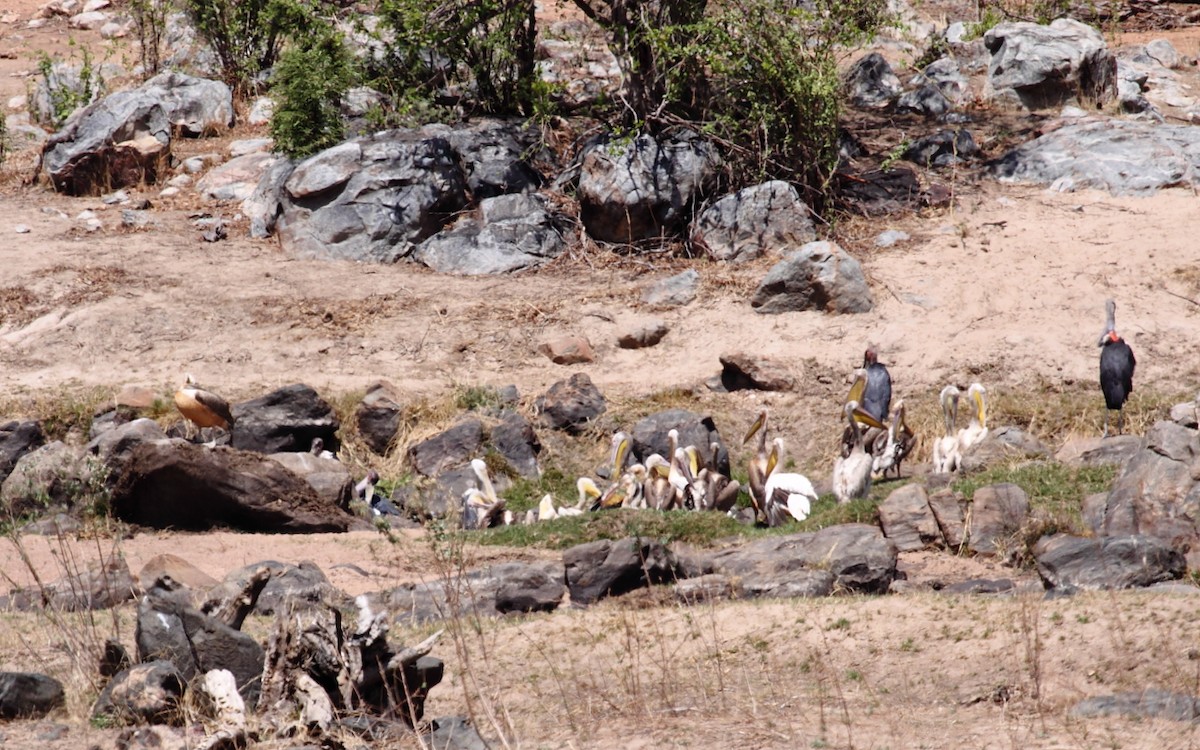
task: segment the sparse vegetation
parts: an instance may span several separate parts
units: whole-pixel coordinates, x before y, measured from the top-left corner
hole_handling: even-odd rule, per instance
[[[352,81],[350,57],[340,37],[330,29],[304,45],[297,45],[285,51],[275,67],[272,79],[272,94],[276,106],[269,126],[275,149],[293,158],[302,158],[335,145],[343,140],[345,127],[340,110],[342,100]]]
[[[163,46],[166,34],[167,17],[172,8],[172,0],[130,0],[129,7],[134,22],[143,79],[148,79],[156,75],[161,71]]]
[[[257,88],[256,77],[274,65],[288,35],[303,37],[312,27],[315,19],[322,17],[322,0],[181,0],[181,5],[199,34],[210,44],[221,66],[226,82],[238,91],[247,92]]]

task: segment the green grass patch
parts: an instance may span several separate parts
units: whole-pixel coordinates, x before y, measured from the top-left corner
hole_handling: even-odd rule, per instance
[[[995,467],[959,480],[952,485],[953,489],[968,499],[973,499],[974,494],[979,488],[994,484],[1009,482],[1017,485],[1029,495],[1031,510],[1042,510],[1052,512],[1065,512],[1073,519],[1079,519],[1082,500],[1092,494],[1109,490],[1116,475],[1116,466],[1072,467],[1049,461]]]
[[[549,467],[544,469],[540,477],[533,479],[525,477],[517,477],[506,491],[499,493],[506,501],[506,508],[516,515],[522,514],[527,510],[536,509],[545,493],[552,495],[556,506],[574,506],[578,500],[577,479],[567,475],[557,468]]]
[[[515,525],[481,531],[476,539],[480,544],[564,549],[583,543],[604,539],[619,539],[633,536],[656,539],[666,543],[678,541],[701,546],[712,546],[718,541],[732,537],[755,538],[775,534],[791,533],[799,530],[797,525],[791,524],[774,529],[748,527],[722,513],[713,512],[667,511],[616,509],[557,519],[525,526]]]
[[[824,494],[814,503],[809,517],[797,524],[783,527],[798,531],[816,531],[831,526],[850,523],[859,523],[874,524],[878,523],[878,507],[879,499],[873,495],[844,504],[839,504],[833,494]],[[888,492],[895,488],[888,487]]]

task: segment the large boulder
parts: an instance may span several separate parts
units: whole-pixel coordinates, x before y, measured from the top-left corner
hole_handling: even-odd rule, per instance
[[[84,505],[100,501],[106,477],[103,465],[97,460],[84,454],[79,448],[66,445],[60,441],[54,441],[23,455],[0,487],[0,505],[9,517],[17,517],[54,508],[72,510],[78,505]]]
[[[647,134],[628,140],[615,140],[594,146],[586,154],[582,164],[577,195],[580,206],[580,218],[589,236],[600,241],[628,244],[675,234],[686,225],[697,202],[715,187],[720,158],[711,143],[693,134],[684,134],[672,140],[659,142]]]
[[[423,134],[445,138],[459,154],[466,174],[467,185],[474,200],[481,201],[501,195],[536,191],[544,182],[544,178],[528,161],[528,155],[535,152],[542,135],[536,128],[525,128],[517,124],[494,120],[480,120],[453,127],[439,124],[428,125],[422,128]]]
[[[879,507],[880,522],[884,535],[894,543],[899,551],[904,552],[922,549],[929,546],[943,544],[943,537],[937,519],[930,505],[928,493],[923,485],[912,483],[893,491]]]
[[[975,554],[993,555],[1002,552],[1007,541],[1020,530],[1028,517],[1029,503],[1027,494],[1017,485],[1010,483],[1001,483],[980,488],[975,492],[972,502],[968,532],[968,546]]]
[[[166,594],[155,584],[138,605],[135,636],[139,662],[162,660],[170,662],[186,682],[213,669],[226,669],[235,677],[239,693],[249,703],[254,704],[259,694],[264,663],[264,650],[254,638],[194,609]]]
[[[196,191],[205,197],[214,200],[237,200],[244,204],[254,193],[264,177],[278,161],[287,161],[280,157],[267,153],[258,152],[241,155],[213,168],[197,181],[195,187]]]
[[[391,130],[348,141],[321,152],[297,164],[284,183],[280,196],[282,210],[277,226],[283,250],[296,257],[392,262],[408,256],[418,244],[442,230],[443,226],[468,205],[467,180],[458,154],[445,138],[410,130]]]
[[[1119,536],[1096,539],[1071,536],[1066,534],[1057,534],[1040,539],[1032,550],[1045,588],[1119,589],[1149,586],[1153,584],[1181,578],[1188,568],[1184,556],[1159,540],[1141,535]]]
[[[580,604],[591,604],[604,597],[621,595],[645,586],[669,582],[675,578],[676,564],[673,557],[661,542],[643,539],[626,538],[618,540],[600,540],[579,545],[564,551],[563,560],[572,602]]]
[[[1034,183],[1060,190],[1102,189],[1118,195],[1151,193],[1167,187],[1200,185],[1200,128],[1195,127],[1103,118],[1068,124],[1022,144],[988,164],[989,173],[1004,182]]]
[[[270,236],[275,230],[277,222],[284,210],[283,193],[284,186],[295,167],[295,163],[290,159],[278,158],[265,168],[255,186],[241,204],[241,213],[250,219],[250,236],[259,239]]]
[[[367,595],[373,608],[381,608],[395,613],[400,621],[420,624],[459,616],[492,617],[510,613],[552,611],[558,607],[566,591],[562,566],[557,563],[532,563],[510,562],[468,572],[450,584],[454,590],[447,590],[446,583],[439,581],[417,584],[405,584],[387,591]]]
[[[25,610],[46,608],[56,611],[71,612],[108,609],[132,600],[136,597],[136,586],[128,566],[123,557],[114,555],[106,560],[85,567],[58,580],[32,587],[12,591],[8,597],[9,605],[18,610]]]
[[[833,242],[819,241],[808,243],[775,265],[762,280],[751,301],[751,305],[758,313],[773,314],[796,311],[814,310],[838,313],[868,313],[873,307],[873,300],[861,264]]]
[[[466,275],[478,275],[514,272],[538,266],[558,257],[567,246],[561,233],[566,220],[550,211],[544,198],[534,194],[512,194],[485,199],[480,203],[478,216],[465,215],[449,228],[424,241],[413,253],[413,258],[439,272]]]
[[[1116,94],[1116,59],[1108,50],[1102,34],[1094,28],[1073,19],[1061,18],[1046,26],[1027,22],[1009,22],[998,24],[984,34],[984,44],[992,56],[988,68],[988,89],[991,96],[1003,102],[1029,109],[1053,108],[1081,97],[1092,103],[1103,104]]]
[[[99,195],[120,187],[155,182],[160,169],[169,157],[171,138],[171,124],[159,98],[140,90],[117,92],[94,103],[73,115],[63,127],[43,144],[41,167],[49,178],[55,190],[72,195]]]
[[[117,673],[101,692],[92,710],[92,717],[132,723],[183,723],[181,704],[185,690],[186,681],[180,671],[172,662],[165,660],[154,660],[146,663],[134,665]]]
[[[1142,438],[1134,435],[1119,435],[1106,438],[1073,438],[1064,443],[1055,454],[1054,459],[1058,462],[1073,466],[1097,466],[1108,465],[1123,466],[1142,448]]]
[[[1106,536],[1145,535],[1160,539],[1172,548],[1189,551],[1190,557],[1200,551],[1196,549],[1200,530],[1200,485],[1195,478],[1200,475],[1200,439],[1197,432],[1171,422],[1159,421],[1147,432],[1144,445],[1128,463],[1114,482],[1106,502],[1102,532]]]
[[[649,415],[638,421],[631,430],[631,451],[635,460],[644,461],[649,455],[656,453],[664,457],[669,457],[669,432],[673,429],[677,430],[680,447],[695,446],[702,463],[706,464],[713,460],[711,446],[717,445],[716,467],[727,477],[730,473],[730,459],[728,450],[711,416],[682,409],[669,409]]]
[[[341,605],[351,605],[350,598],[332,585],[319,567],[311,561],[303,561],[296,565],[270,560],[266,560],[247,565],[230,572],[223,581],[209,590],[198,608],[206,612],[218,608],[219,604],[251,588],[250,583],[252,578],[264,570],[269,571],[269,576],[254,601],[253,612],[267,616],[275,615],[285,611],[287,605],[306,603],[313,604],[324,602]]]
[[[491,429],[489,440],[491,447],[507,461],[510,467],[523,476],[533,478],[540,476],[541,472],[538,462],[538,456],[542,449],[540,441],[532,425],[520,414],[514,411],[507,411],[502,416],[502,421]]]
[[[228,85],[220,81],[194,77],[173,71],[158,74],[145,82],[138,90],[158,99],[163,108],[170,123],[183,136],[196,137],[218,133],[232,126],[234,122],[234,112],[232,91]]]
[[[353,496],[354,482],[348,466],[333,458],[321,457],[308,452],[278,452],[267,456],[300,477],[304,478],[321,499],[330,505],[348,509]]]
[[[380,456],[388,454],[399,428],[403,409],[401,405],[402,398],[398,390],[392,384],[385,381],[376,381],[369,386],[356,412],[355,419],[360,436],[371,450]]]
[[[62,684],[58,680],[41,674],[16,672],[0,672],[0,719],[30,719],[42,717],[65,704],[65,695]]]
[[[10,421],[0,426],[0,483],[4,480],[12,471],[21,457],[44,444],[45,438],[40,422],[31,421]]]
[[[582,431],[588,423],[606,411],[607,407],[604,397],[585,373],[578,373],[565,380],[556,382],[542,395],[535,400],[534,409],[544,423],[553,428],[575,433]]]
[[[236,422],[231,432],[231,445],[237,449],[267,453],[310,450],[314,438],[322,438],[327,449],[336,451],[338,444],[336,433],[341,425],[332,407],[312,388],[303,384],[295,384],[278,389],[261,397],[233,405],[232,412]]]
[[[413,468],[421,475],[431,477],[436,476],[448,468],[459,465],[479,456],[483,441],[483,425],[478,419],[467,419],[440,433],[413,445],[408,450],[408,459]]]
[[[793,596],[822,596],[831,593],[836,586],[844,590],[865,593],[886,593],[896,574],[897,549],[891,541],[885,538],[878,527],[864,524],[846,524],[826,528],[819,531],[766,538],[715,553],[706,559],[698,572],[711,572],[739,578],[748,596],[788,597]]]
[[[307,481],[261,454],[222,448],[212,449],[179,441],[161,441],[133,446],[124,465],[125,469],[111,491],[113,514],[125,521],[151,527],[202,530],[222,526],[248,531],[283,533],[346,531],[352,518],[341,509],[320,498]]]
[[[692,245],[715,261],[744,262],[766,255],[777,255],[816,239],[811,211],[791,184],[781,181],[771,181],[743,189],[723,197],[704,210],[693,224],[690,238]]]

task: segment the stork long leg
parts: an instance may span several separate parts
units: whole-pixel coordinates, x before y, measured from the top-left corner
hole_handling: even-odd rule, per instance
[[[1123,408],[1118,411],[1118,435],[1123,435]]]
[[[1104,428],[1102,437],[1107,438],[1108,435],[1109,412],[1106,408],[1105,413],[1104,424]]]

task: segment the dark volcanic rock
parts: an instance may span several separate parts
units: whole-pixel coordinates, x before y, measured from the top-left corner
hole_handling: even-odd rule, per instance
[[[1001,550],[1001,545],[1021,528],[1027,518],[1029,509],[1028,495],[1018,486],[1011,483],[1003,483],[980,488],[975,492],[972,505],[968,535],[969,549],[978,554],[995,554]]]
[[[1139,535],[1111,537],[1101,539],[1074,537],[1064,533],[1042,538],[1033,549],[1039,573],[1046,588],[1117,589],[1142,587],[1183,577],[1187,566],[1183,555],[1154,538]]]
[[[877,52],[872,52],[859,60],[849,69],[845,77],[844,85],[850,101],[854,106],[866,108],[885,108],[890,106],[901,93],[900,81],[885,58]]]
[[[207,611],[217,603],[245,589],[252,576],[260,569],[267,568],[272,573],[255,601],[254,612],[263,615],[273,615],[283,611],[285,602],[299,602],[317,603],[323,601],[338,605],[350,605],[350,597],[331,585],[322,570],[312,561],[303,561],[295,565],[269,560],[250,564],[230,572],[221,583],[211,589],[199,607],[203,611]]]
[[[183,720],[180,705],[185,689],[185,678],[172,662],[164,660],[156,660],[141,664],[135,665],[116,674],[103,690],[94,705],[92,715],[96,717],[111,717],[122,722],[182,724]]]
[[[314,438],[321,438],[328,450],[336,452],[339,445],[336,434],[340,424],[331,406],[319,396],[316,391],[304,384],[294,384],[279,389],[258,398],[236,404],[231,408],[236,421],[231,434],[231,445],[235,448],[266,453],[289,451],[309,451]]]
[[[64,705],[65,695],[62,684],[50,677],[34,673],[0,672],[0,719],[39,718]]]
[[[489,440],[491,447],[504,457],[510,466],[523,476],[535,478],[541,474],[537,459],[542,446],[532,426],[522,415],[513,411],[504,412],[502,421],[491,429]]]
[[[565,592],[562,566],[557,563],[534,564],[514,562],[500,564],[469,572],[454,581],[452,591],[447,591],[445,582],[440,581],[418,584],[406,584],[386,591],[367,595],[372,602],[395,613],[398,620],[404,622],[423,623],[443,620],[455,616],[493,617],[512,612],[550,611],[557,607]]]
[[[222,526],[251,531],[294,533],[347,530],[351,517],[341,509],[322,500],[305,480],[265,456],[225,448],[211,449],[178,441],[137,444],[131,451],[123,473],[112,490],[111,498],[114,515],[125,521],[151,527],[201,530]]]
[[[11,472],[21,457],[44,444],[45,438],[40,423],[35,421],[27,421],[23,422],[11,421],[0,426],[0,483],[4,480]]]
[[[892,541],[900,552],[917,550],[942,543],[943,539],[937,520],[929,503],[929,497],[923,485],[912,483],[893,491],[879,507],[880,524],[886,537]]]
[[[387,454],[398,431],[403,410],[400,404],[401,397],[396,387],[385,381],[377,381],[369,386],[356,412],[356,423],[360,435],[372,451],[382,456]]]
[[[677,429],[681,448],[692,444],[697,450],[703,464],[711,461],[711,445],[716,442],[717,450],[716,464],[719,471],[728,476],[730,472],[729,453],[711,416],[698,414],[684,409],[670,409],[649,415],[635,424],[631,432],[632,454],[636,460],[643,461],[653,452],[665,457],[669,454],[669,433],[671,429]]]
[[[675,578],[676,565],[672,556],[660,542],[631,538],[612,541],[603,540],[582,544],[564,551],[563,560],[572,601],[581,604],[591,604],[606,596],[618,596],[648,585],[669,582]]]
[[[541,396],[535,401],[535,410],[540,415],[543,422],[553,428],[573,432],[579,432],[591,421],[606,411],[607,406],[604,397],[592,382],[589,376],[583,373],[577,373],[569,378],[554,384]]]
[[[93,564],[74,574],[41,586],[14,590],[10,595],[10,601],[14,607],[21,610],[46,608],[70,612],[107,609],[134,599],[136,595],[136,587],[127,564],[122,556],[114,555],[102,564]]]
[[[1175,549],[1194,549],[1200,536],[1200,486],[1195,479],[1200,458],[1200,439],[1197,432],[1171,422],[1162,421],[1155,424],[1146,434],[1144,446],[1136,453],[1116,479],[1107,499],[1102,533],[1107,536],[1142,534],[1156,537]]]
[[[483,425],[478,419],[467,419],[444,431],[410,447],[408,451],[409,462],[417,472],[425,476],[436,476],[449,467],[459,465],[479,456],[483,442]]]
[[[742,390],[789,391],[795,387],[795,380],[790,374],[786,365],[780,361],[744,352],[728,352],[720,355],[719,360],[722,366],[721,381],[724,388],[728,391]]]

